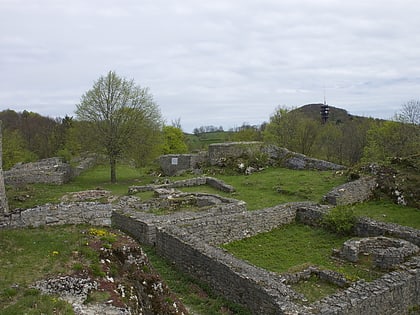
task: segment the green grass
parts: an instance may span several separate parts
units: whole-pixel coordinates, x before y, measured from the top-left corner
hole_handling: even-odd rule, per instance
[[[5,309],[2,314],[53,314],[53,311],[41,311],[52,307],[57,309],[57,314],[73,314],[69,312],[66,312],[68,304],[60,302],[50,297],[41,297],[36,293],[29,286],[37,280],[54,274],[67,273],[72,270],[73,260],[73,252],[79,248],[83,242],[83,237],[80,231],[81,227],[73,226],[64,226],[57,228],[29,229],[0,230],[0,303]]]
[[[116,239],[105,229],[91,228],[87,226],[62,226],[54,227],[30,229],[0,230],[0,314],[74,314],[70,305],[52,296],[43,296],[36,290],[30,288],[31,284],[40,279],[59,274],[66,274],[88,268],[99,276],[103,276],[98,268],[99,254],[86,245],[89,237],[98,237],[103,241],[112,243]],[[169,286],[194,313],[204,315],[217,314],[226,314],[225,310],[229,310],[230,314],[249,314],[242,308],[229,302],[222,298],[213,296],[208,289],[203,289],[198,283],[174,269],[172,265],[157,255],[150,247],[146,252],[155,269],[161,274]],[[89,301],[103,300],[104,296],[99,292],[94,292],[89,297]],[[73,256],[77,252],[77,259]]]
[[[0,304],[5,307],[17,301],[24,304],[39,299],[27,289],[28,284],[49,274],[65,272],[69,267],[78,270],[84,266],[79,263],[72,263],[71,253],[82,241],[76,227],[53,228],[0,231]],[[310,264],[338,271],[355,280],[360,278],[371,280],[378,276],[377,272],[370,270],[366,262],[355,265],[340,263],[330,258],[332,248],[339,248],[346,238],[322,230],[314,229],[296,224],[292,224],[257,236],[227,245],[229,250],[239,257],[272,271],[279,272],[298,270]],[[296,171],[279,168],[269,168],[264,171],[247,176],[243,175],[212,175],[235,187],[236,192],[231,194],[221,192],[208,186],[189,187],[181,190],[186,191],[213,193],[246,201],[250,210],[260,209],[291,201],[307,201],[319,202],[328,191],[346,181],[345,177],[336,175],[332,172],[306,171]],[[84,173],[69,183],[61,186],[51,185],[28,185],[18,190],[8,188],[7,192],[11,208],[25,208],[49,202],[58,202],[63,195],[69,192],[100,188],[112,191],[115,195],[126,195],[130,185],[146,185],[154,182],[156,178],[150,175],[147,169],[137,169],[124,165],[119,165],[117,171],[118,184],[111,184],[109,180],[109,168],[105,166],[98,166]],[[233,314],[246,314],[246,312],[220,298],[213,297],[209,291],[186,276],[173,269],[170,264],[149,251],[151,261],[171,287],[191,309],[200,314],[226,314],[226,309],[232,310]],[[351,206],[357,216],[368,216],[378,220],[420,228],[420,210],[396,205],[388,200],[368,202]],[[337,289],[310,279],[302,287],[296,286],[296,290],[303,292],[312,301]],[[135,194],[143,199],[152,198],[152,192]],[[172,181],[193,177],[191,174],[171,178]],[[51,306],[56,302],[47,299],[45,303]],[[19,289],[14,289],[14,284],[19,284]],[[10,309],[7,314],[16,314]],[[87,258],[90,253],[83,253]]]
[[[406,226],[415,228],[420,230],[420,209],[409,207],[397,205],[388,200],[378,200],[370,201],[358,204],[351,206],[355,215],[360,216],[366,216],[378,221],[395,223]]]
[[[308,170],[300,171],[295,171],[283,168],[268,168],[260,172],[254,173],[250,175],[216,175],[217,178],[221,179],[236,189],[233,194],[223,193],[210,187],[206,186],[183,188],[182,190],[187,192],[195,191],[213,193],[242,200],[246,202],[249,210],[255,210],[273,206],[281,203],[299,201],[307,201],[320,202],[323,196],[333,188],[346,182],[345,176],[336,175],[331,171],[312,171]]]
[[[349,279],[353,280],[362,279],[369,281],[377,278],[382,273],[370,269],[369,263],[365,262],[361,262],[357,264],[342,262],[331,258],[332,249],[341,247],[348,237],[336,235],[320,228],[314,228],[300,224],[294,223],[273,230],[266,233],[261,233],[255,236],[221,246],[239,258],[265,269],[279,273],[300,271],[310,265],[315,265],[323,269],[327,269],[334,270],[343,274]]]
[[[7,187],[7,194],[10,208],[28,208],[48,203],[58,203],[61,197],[66,193],[93,189],[105,189],[111,191],[116,195],[126,195],[128,191],[128,187],[134,185],[143,185],[150,184],[152,180],[151,176],[147,174],[148,169],[139,169],[125,165],[117,165],[117,178],[118,182],[114,184],[110,182],[110,175],[109,166],[105,165],[98,165],[92,169],[83,173],[68,183],[60,185],[35,184],[17,188]]]
[[[227,314],[247,315],[251,313],[239,305],[232,303],[221,297],[215,296],[207,286],[198,282],[187,275],[178,271],[171,263],[156,254],[155,250],[149,247],[143,247],[154,267],[159,273],[174,293],[181,298],[182,302],[190,308],[192,314],[208,315]]]

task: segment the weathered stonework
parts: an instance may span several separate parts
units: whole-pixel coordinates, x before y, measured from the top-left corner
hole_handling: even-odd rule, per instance
[[[218,143],[210,144],[208,148],[208,161],[210,165],[218,165],[221,160],[229,158],[235,159],[244,156],[254,155],[256,153],[261,151],[263,147],[263,142],[252,141],[250,142],[236,142]]]
[[[55,184],[59,185],[68,182],[72,176],[72,170],[69,164],[63,162],[62,159],[56,157],[41,160],[37,162],[25,163],[24,164],[20,163],[16,165],[11,169],[4,172],[4,176],[5,184],[10,185],[17,186],[26,184],[39,183]]]
[[[173,176],[184,171],[189,170],[199,169],[201,165],[207,161],[207,152],[202,152],[195,154],[174,154],[164,155],[159,157],[159,163],[162,170],[165,175],[169,176]]]
[[[22,211],[3,217],[2,227],[13,227],[36,226],[52,224],[71,224],[86,223],[102,225],[112,225],[131,235],[140,242],[154,246],[159,254],[167,258],[179,269],[208,284],[213,291],[247,307],[255,314],[317,314],[321,315],[338,314],[406,314],[409,306],[420,304],[420,257],[415,253],[411,256],[403,256],[406,261],[393,266],[395,270],[372,282],[360,281],[349,283],[338,274],[332,272],[312,270],[310,272],[329,281],[342,284],[343,288],[340,292],[308,305],[304,305],[301,295],[292,290],[288,284],[301,275],[281,275],[261,269],[238,259],[217,245],[257,234],[296,221],[317,224],[330,207],[307,203],[290,203],[256,211],[247,211],[244,204],[223,204],[212,207],[200,212],[183,212],[160,216],[149,213],[136,211],[125,202],[112,204],[101,204],[93,202],[81,202],[70,204],[48,205]],[[355,235],[365,237],[385,235],[399,238],[414,244],[420,244],[420,231],[392,224],[381,223],[366,219],[360,219],[356,224]],[[304,272],[301,277],[307,277]]]
[[[297,170],[309,169],[322,171],[327,170],[342,170],[346,168],[342,165],[339,165],[334,163],[309,157],[303,154],[297,153],[289,150],[285,148],[278,147],[273,145],[265,146],[262,151],[267,154],[272,163],[279,166]]]
[[[178,154],[164,155],[159,158],[160,167],[165,175],[172,176],[188,170],[193,170],[198,171],[203,166],[208,165],[212,166],[219,165],[223,165],[229,160],[236,159],[247,156],[252,157],[259,154],[263,154],[267,156],[269,165],[276,165],[297,170],[307,169],[322,170],[341,170],[345,168],[344,166],[317,159],[311,158],[305,155],[290,151],[286,148],[282,148],[272,145],[265,146],[263,142],[232,142],[209,144],[208,152],[202,152],[198,154]],[[248,166],[244,171],[249,173],[253,168]]]
[[[407,241],[400,239],[388,238],[390,237],[377,236],[379,237],[373,237],[358,239],[352,239],[345,242],[340,252],[341,257],[352,262],[357,262],[359,259],[359,255],[372,255],[373,259],[373,267],[382,269],[389,270],[402,263],[409,257],[413,256],[419,252],[419,248],[415,245]]]
[[[225,182],[216,178],[211,177],[207,177],[201,176],[203,177],[198,177],[189,179],[181,180],[173,182],[169,181],[167,183],[158,185],[131,186],[129,188],[128,192],[131,194],[138,193],[136,192],[152,191],[158,188],[177,188],[199,186],[204,185],[208,185],[218,190],[226,192],[231,193],[235,191],[234,187],[225,183]]]
[[[346,183],[335,188],[330,192],[323,197],[324,201],[330,204],[335,205],[348,205],[366,201],[372,198],[377,185],[376,179],[372,177],[365,177],[357,180]]]

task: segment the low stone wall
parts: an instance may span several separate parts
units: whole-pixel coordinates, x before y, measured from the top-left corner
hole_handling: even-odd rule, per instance
[[[156,247],[159,254],[174,263],[177,268],[206,283],[216,292],[233,301],[246,306],[255,314],[290,314],[298,311],[302,312],[303,308],[294,304],[292,299],[298,299],[302,297],[282,283],[282,278],[278,275],[256,267],[236,258],[223,250],[210,246],[196,237],[184,232],[183,229],[173,226],[158,230]]]
[[[369,218],[360,218],[355,226],[354,231],[354,235],[361,237],[384,236],[388,236],[403,239],[412,243],[420,247],[420,230],[415,229],[410,227],[403,226],[396,224],[376,221]]]
[[[256,211],[249,211],[237,212],[210,217],[203,217],[189,222],[182,227],[185,232],[194,236],[211,245],[217,245],[230,242],[259,234],[260,233],[269,231],[277,227],[294,222],[297,209],[305,205],[317,207],[316,205],[307,203],[290,203]]]
[[[386,236],[403,239],[420,247],[420,230],[409,227],[403,226],[393,223],[380,222],[366,217],[361,217],[357,219],[352,232],[352,235],[359,237],[365,237]],[[296,214],[296,220],[304,224],[316,227],[320,226],[323,216],[329,211],[330,207],[327,206],[317,208],[309,207],[303,207],[299,208]]]
[[[103,204],[95,202],[77,202],[72,203],[48,204],[29,209],[12,211],[0,218],[0,228],[36,227],[48,225],[81,224],[88,224],[100,226],[111,226],[111,216],[113,209],[112,204]]]
[[[388,273],[382,277],[371,282],[358,281],[348,289],[332,295],[312,305],[313,309],[316,314],[327,315],[339,315],[343,314],[352,315],[368,314],[387,315],[408,314],[408,307],[420,304],[420,256],[415,256],[408,262],[401,266],[402,270],[395,271]]]
[[[352,262],[357,262],[359,259],[359,255],[364,254],[372,255],[373,259],[372,263],[374,268],[378,268],[388,270],[405,261],[409,257],[413,256],[419,252],[419,248],[415,245],[407,241],[400,239],[395,239],[379,236],[381,237],[373,237],[358,239],[353,239],[349,240],[344,243],[340,252],[341,257]]]
[[[68,182],[71,178],[72,174],[72,170],[69,164],[65,163],[59,158],[50,158],[35,162],[15,165],[12,169],[4,172],[4,180],[6,185],[11,185],[15,186],[36,183],[42,183],[55,184],[59,185]]]
[[[235,191],[234,187],[225,183],[225,182],[216,178],[211,177],[207,177],[201,176],[203,177],[199,177],[172,182],[164,183],[166,184],[154,185],[155,184],[140,186],[130,186],[128,192],[132,194],[139,192],[152,191],[158,188],[174,188],[191,187],[204,185],[208,185],[218,190],[231,193]]]
[[[164,155],[159,157],[159,163],[162,170],[165,175],[169,176],[173,176],[188,170],[192,170],[200,168],[200,165],[207,161],[207,152],[203,152],[196,154],[174,154]]]
[[[225,160],[231,158],[233,159],[238,158],[244,155],[247,156],[253,156],[256,152],[260,152],[263,146],[263,142],[252,141],[248,142],[236,142],[216,143],[210,144],[208,148],[208,161],[210,165],[219,165],[220,161]]]
[[[289,223],[295,219],[304,222],[316,224],[329,207],[305,203],[293,203],[256,211],[248,212],[239,204],[221,205],[200,213],[175,213],[171,215],[161,216],[136,211],[119,205],[101,204],[93,202],[81,202],[69,204],[47,205],[14,213],[4,217],[0,227],[12,227],[37,226],[51,224],[73,224],[86,223],[98,225],[108,225],[112,222],[113,226],[133,236],[142,243],[155,246],[158,253],[167,258],[179,269],[206,283],[216,292],[231,300],[245,305],[255,314],[317,314],[321,315],[342,314],[405,314],[409,305],[420,305],[420,256],[412,256],[407,263],[399,265],[397,269],[372,282],[357,281],[338,293],[307,306],[299,303],[303,297],[291,289],[287,284],[290,279],[251,265],[234,257],[215,245],[253,235]],[[362,219],[356,224],[355,232],[360,235],[371,234],[390,235],[408,240],[416,244],[420,242],[420,231],[394,225],[379,223],[372,220]],[[340,278],[327,273],[326,278]]]
[[[345,166],[326,161],[308,157],[308,156],[288,150],[288,149],[271,145],[263,148],[263,152],[267,154],[269,158],[274,164],[291,169],[298,170],[310,169],[323,171],[328,170],[340,170],[345,169]]]
[[[330,192],[323,197],[324,201],[330,204],[335,205],[348,205],[357,203],[362,202],[368,200],[372,198],[377,185],[376,179],[372,177],[367,177],[346,183],[335,188]]]

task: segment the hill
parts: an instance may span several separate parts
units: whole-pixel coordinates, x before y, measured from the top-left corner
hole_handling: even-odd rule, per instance
[[[338,123],[342,123],[350,121],[356,119],[369,119],[366,117],[357,116],[349,114],[345,109],[338,108],[329,105],[329,116],[328,121]],[[316,103],[312,104],[308,104],[295,109],[290,112],[296,112],[302,114],[304,117],[320,121],[321,118],[320,113],[322,103]]]

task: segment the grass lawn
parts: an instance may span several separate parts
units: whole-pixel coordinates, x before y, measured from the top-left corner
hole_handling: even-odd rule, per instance
[[[91,227],[80,225],[78,226],[64,226],[29,229],[0,230],[0,314],[9,315],[34,314],[74,314],[71,305],[52,296],[44,296],[34,289],[29,286],[36,281],[51,276],[61,274],[67,274],[87,268],[91,268],[94,272],[98,267],[99,256],[86,245],[90,236]],[[154,267],[161,275],[174,293],[178,295],[182,300],[193,312],[192,314],[210,315],[227,314],[250,314],[244,309],[221,298],[213,296],[208,289],[204,288],[173,268],[171,264],[158,256],[152,248],[146,248],[147,254]],[[109,231],[101,228],[100,231]],[[74,256],[77,251],[80,255]]]
[[[393,203],[389,200],[374,200],[355,205],[350,207],[354,210],[353,211],[356,216],[364,216],[372,218],[372,219],[384,222],[395,223],[406,226],[415,228],[420,230],[420,209],[409,207],[397,205]]]
[[[250,175],[215,175],[237,190],[232,194],[224,193],[207,186],[191,187],[181,189],[184,191],[195,191],[213,193],[242,200],[246,202],[249,210],[261,209],[277,205],[281,203],[299,201],[307,201],[320,202],[325,194],[337,186],[346,182],[346,178],[331,171],[310,171],[308,170],[298,171],[282,168],[268,168],[260,172],[254,173]]]
[[[81,246],[82,238],[79,227],[71,226],[57,228],[0,230],[0,304],[3,310],[0,314],[73,314],[71,306],[53,297],[42,297],[37,290],[32,289],[28,286],[35,281],[50,275],[73,272],[73,263],[72,252]]]
[[[0,305],[7,305],[13,302],[30,304],[42,299],[33,291],[26,287],[35,280],[53,273],[65,272],[72,264],[71,251],[82,241],[76,227],[53,228],[0,231]],[[226,245],[227,249],[237,256],[263,268],[277,272],[299,270],[310,264],[338,271],[354,280],[362,278],[368,281],[378,276],[377,272],[370,270],[366,263],[356,264],[339,263],[329,257],[333,248],[339,248],[346,239],[321,229],[314,229],[300,224],[292,224],[244,240]],[[224,193],[207,186],[183,188],[182,191],[207,192],[243,200],[247,203],[249,210],[260,209],[291,201],[307,201],[320,202],[323,196],[334,187],[344,183],[346,178],[329,171],[296,171],[279,168],[268,168],[263,171],[248,176],[242,175],[212,175],[235,187],[236,192],[231,194]],[[50,202],[59,202],[61,196],[69,192],[100,188],[112,191],[116,195],[126,195],[130,185],[145,185],[153,183],[156,177],[149,175],[149,169],[137,169],[124,165],[119,165],[117,169],[118,184],[110,184],[108,166],[98,166],[84,173],[66,185],[29,185],[17,189],[7,188],[10,208],[26,208]],[[148,251],[151,262],[167,281],[172,290],[189,306],[199,314],[227,314],[225,310],[230,309],[233,314],[247,314],[235,306],[229,305],[226,301],[212,297],[208,290],[172,268],[171,264],[162,259],[149,249]],[[387,200],[368,202],[352,206],[356,215],[371,217],[375,219],[420,228],[420,210],[396,205]],[[310,278],[306,283],[297,285],[295,289],[305,294],[311,302],[338,289]],[[57,307],[64,310],[68,305],[56,306],[57,300],[48,299],[44,302],[51,309]],[[184,176],[169,178],[173,181],[194,176],[188,173]],[[152,192],[137,194],[144,199],[151,198]],[[22,308],[14,313],[11,311],[3,314],[23,314]],[[53,313],[46,309],[43,313]]]
[[[237,257],[262,268],[279,273],[300,271],[311,265],[315,265],[323,269],[327,269],[334,270],[343,274],[350,280],[364,279],[370,281],[379,277],[383,273],[370,269],[370,265],[366,262],[356,263],[347,263],[331,258],[333,248],[339,248],[349,237],[341,236],[331,233],[323,229],[319,229],[300,224],[294,223],[273,230],[269,232],[259,234],[255,236],[221,246]],[[309,301],[313,301],[330,294],[334,292],[338,288],[327,283],[312,279],[305,283],[301,283],[295,286],[295,289],[303,293],[307,296]]]

